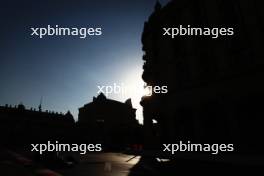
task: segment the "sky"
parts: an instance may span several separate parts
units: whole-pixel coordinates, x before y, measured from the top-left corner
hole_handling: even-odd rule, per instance
[[[94,1],[86,0],[73,1],[61,0],[37,0],[39,1],[27,0],[23,1],[17,0],[1,2],[0,11],[0,18],[1,24],[0,33],[1,37],[0,44],[0,105],[10,104],[15,105],[22,103],[28,108],[37,108],[42,96],[42,109],[47,110],[66,113],[69,109],[77,121],[78,115],[78,108],[92,101],[93,96],[97,96],[98,86],[112,86],[115,84],[136,87],[143,87],[144,84],[141,78],[143,61],[142,60],[142,50],[141,37],[144,23],[154,10],[155,0],[133,0],[128,1],[120,0],[98,0]],[[48,25],[57,25],[65,27],[101,27],[103,34],[100,36],[93,36],[83,39],[68,36],[62,37],[48,37],[40,39],[31,35],[31,27],[45,27]],[[132,98],[133,105],[137,109],[137,117],[142,123],[142,107],[138,104],[142,95],[142,91],[134,92],[129,91],[127,94],[110,94],[109,98],[124,102],[128,98]],[[165,4],[170,0],[161,0],[161,4]]]

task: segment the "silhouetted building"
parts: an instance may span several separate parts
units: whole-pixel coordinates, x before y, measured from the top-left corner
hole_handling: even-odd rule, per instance
[[[262,120],[264,113],[263,92],[264,88],[262,81],[264,76],[263,71],[264,57],[262,39],[263,41],[264,14],[260,2],[244,1],[231,1],[189,0],[183,1],[175,0],[162,7],[157,3],[155,10],[144,26],[144,30],[142,35],[144,68],[142,78],[149,86],[168,86],[168,94],[154,94],[150,97],[143,97],[141,102],[144,112],[144,125],[146,138],[146,147],[165,142],[173,142],[181,140],[190,141],[198,143],[235,143],[235,151],[254,152],[260,152],[263,147],[262,137],[264,132]],[[234,27],[235,36],[227,36],[214,39],[203,36],[180,36],[173,39],[169,36],[164,36],[163,27],[177,27],[181,25],[191,25],[197,27]],[[153,119],[158,122],[154,128]]]
[[[136,110],[132,106],[131,99],[126,100],[125,103],[106,98],[106,96],[102,93],[93,99],[93,101],[85,105],[79,109],[79,118],[78,122],[79,126],[82,131],[82,136],[87,138],[85,140],[100,142],[104,144],[109,147],[123,147],[124,145],[133,143],[136,139],[135,138],[139,127],[139,123],[136,119]]]
[[[69,111],[65,114],[61,114],[52,112],[42,112],[40,108],[38,111],[31,108],[30,110],[25,108],[24,104],[20,104],[14,107],[6,105],[7,106],[0,106],[0,139],[2,144],[11,145],[15,144],[17,146],[21,146],[25,145],[30,146],[31,143],[44,142],[55,140],[66,140],[69,136],[73,128],[75,123],[73,117]]]

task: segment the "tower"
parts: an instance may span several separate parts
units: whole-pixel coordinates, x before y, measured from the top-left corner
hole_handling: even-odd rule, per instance
[[[41,95],[40,103],[38,107],[40,113],[41,111],[42,113],[42,105],[43,97]]]

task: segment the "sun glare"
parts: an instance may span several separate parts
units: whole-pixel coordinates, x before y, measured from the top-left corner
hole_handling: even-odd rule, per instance
[[[142,92],[143,96],[151,96],[152,95],[152,91],[150,87],[145,87],[143,90],[143,94]]]
[[[142,107],[140,104],[141,98],[144,96],[150,96],[151,94],[150,89],[144,86],[145,84],[141,77],[142,71],[143,70],[136,70],[128,74],[124,79],[125,81],[123,82],[127,90],[126,93],[126,97],[132,99],[133,107],[134,107],[138,110],[136,112],[137,118],[141,124],[143,122]]]

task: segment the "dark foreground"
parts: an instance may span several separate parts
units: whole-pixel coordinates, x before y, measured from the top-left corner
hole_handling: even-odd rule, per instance
[[[260,160],[257,165],[248,163],[232,163],[228,163],[213,161],[195,160],[179,158],[169,162],[170,161],[149,157],[137,156],[119,153],[91,153],[79,156],[74,156],[76,163],[72,166],[66,167],[60,167],[49,165],[48,166],[42,163],[37,162],[25,156],[9,150],[3,151],[0,152],[0,175],[11,176],[33,176],[37,175],[42,176],[142,176],[144,175],[149,176],[160,175],[164,176],[168,175],[169,176],[180,174],[185,174],[185,175],[201,173],[209,173],[213,174],[218,173],[224,173],[229,175],[231,173],[241,173],[245,170],[254,170],[263,168],[262,161]]]

